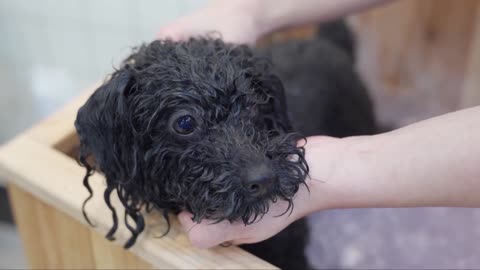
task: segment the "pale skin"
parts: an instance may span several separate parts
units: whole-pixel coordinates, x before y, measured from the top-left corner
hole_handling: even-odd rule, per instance
[[[160,37],[167,37],[178,40],[182,40],[192,36],[200,35],[214,31],[219,32],[224,40],[229,42],[253,44],[260,36],[287,26],[307,24],[313,22],[318,22],[327,21],[353,12],[360,11],[375,5],[392,1],[392,0],[302,0],[297,1],[285,0],[215,0],[205,7],[187,16],[181,18],[161,28],[157,35]]]
[[[258,222],[252,225],[246,226],[239,222],[230,223],[226,221],[216,224],[204,219],[201,223],[194,223],[187,212],[179,213],[179,219],[193,245],[202,248],[208,248],[227,242],[235,244],[252,243],[268,239],[296,220],[318,211],[329,209],[375,207],[434,207],[438,206],[459,207],[480,207],[480,106],[430,119],[386,133],[372,136],[359,136],[340,139],[322,136],[309,137],[306,146],[306,158],[310,168],[310,177],[306,180],[309,190],[302,186],[294,199],[294,209],[291,215],[276,216],[285,211],[286,203],[281,201],[271,205],[270,211]],[[390,0],[348,0],[336,1],[304,0],[290,1],[286,0],[240,1],[215,1],[205,9],[162,28],[158,36],[179,39],[207,33],[214,30],[220,32],[227,41],[242,43],[253,43],[261,35],[285,26],[324,21],[370,7]]]

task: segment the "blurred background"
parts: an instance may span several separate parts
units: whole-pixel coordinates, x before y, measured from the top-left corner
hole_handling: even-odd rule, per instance
[[[130,51],[131,47],[153,39],[157,30],[164,24],[205,4],[205,0],[0,0],[0,86],[0,145],[55,110],[94,83],[104,78]],[[397,127],[464,107],[471,103],[469,86],[464,83],[471,76],[472,56],[475,48],[480,48],[480,33],[476,39],[474,33],[480,32],[480,0],[408,0],[351,17],[348,21],[358,36],[358,70],[369,87],[376,104],[377,115],[384,126]],[[316,268],[403,268],[420,269],[480,268],[480,209],[425,208],[421,209],[369,209],[325,211],[309,217],[312,230],[308,255]],[[6,179],[0,179],[0,268],[23,268],[27,266],[19,238],[14,227],[4,186]],[[274,42],[287,38],[302,38],[312,34],[311,27],[306,27],[272,35],[264,42]]]
[[[0,0],[0,86],[0,145],[49,114],[96,82],[104,79],[130,51],[132,47],[152,40],[160,26],[205,4],[204,0],[42,0]],[[0,268],[23,268],[27,266],[19,239],[11,222],[11,216],[8,210],[5,189],[0,189]],[[0,178],[0,187],[4,186],[5,181]]]

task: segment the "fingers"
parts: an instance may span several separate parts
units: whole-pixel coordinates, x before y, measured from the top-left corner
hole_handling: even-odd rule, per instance
[[[165,27],[164,27],[157,32],[156,34],[156,38],[159,39],[171,39],[176,41],[180,41],[185,39],[185,33],[184,33],[174,25],[169,25]]]
[[[212,34],[220,34],[219,38],[229,43],[248,44],[253,45],[259,36],[259,31],[255,24],[255,20],[251,19],[251,12],[247,12],[241,8],[235,8],[235,5],[225,4],[229,1],[218,1],[217,4],[212,5],[196,11],[186,16],[177,19],[169,24],[162,27],[156,34],[156,39],[171,39],[177,41],[184,41],[192,37],[197,37]]]
[[[200,248],[208,248],[216,246],[233,240],[231,231],[235,229],[228,221],[224,221],[215,224],[211,221],[206,220],[202,220],[202,222],[198,223],[192,221],[192,214],[187,212],[181,212],[178,217],[183,229],[187,234],[193,246]]]

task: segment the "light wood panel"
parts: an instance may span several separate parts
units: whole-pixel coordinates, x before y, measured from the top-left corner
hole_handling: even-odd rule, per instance
[[[13,182],[9,187],[16,218],[30,264],[34,268],[93,268],[132,269],[155,268],[212,269],[239,268],[264,269],[274,267],[237,248],[216,248],[208,250],[199,250],[192,247],[175,221],[170,234],[161,239],[153,238],[165,229],[160,217],[148,216],[149,226],[132,250],[126,251],[119,246],[129,237],[129,232],[122,225],[116,236],[119,242],[113,244],[102,237],[111,224],[110,214],[103,202],[104,179],[98,175],[92,176],[92,184],[96,195],[87,208],[89,214],[98,226],[94,229],[86,225],[79,209],[87,194],[81,183],[85,171],[64,153],[72,151],[77,143],[73,123],[78,109],[86,100],[98,84],[64,108],[7,144],[0,148],[0,174]],[[416,114],[426,117],[462,107],[480,104],[480,77],[478,73],[480,66],[480,0],[401,0],[394,4],[354,16],[350,19],[358,38],[358,68],[376,97],[397,98],[399,107],[403,112],[416,107]],[[315,27],[307,27],[288,36],[306,36],[315,34]],[[378,104],[381,118],[392,110],[391,104]],[[118,212],[122,212],[118,200],[114,199]],[[286,36],[278,35],[272,40],[282,40]],[[413,104],[409,107],[404,107],[409,102]]]
[[[119,245],[114,245],[102,235],[95,231],[91,229],[90,233],[91,238],[90,239],[92,244],[90,248],[94,257],[95,263],[97,269],[152,269],[152,265],[148,263],[134,254],[125,250]],[[171,265],[165,263],[161,265],[156,265],[155,269],[171,269],[176,268]]]
[[[475,30],[473,36],[472,44],[469,55],[469,63],[465,78],[465,83],[464,88],[462,94],[462,107],[467,107],[476,106],[480,105],[480,4],[477,7],[477,14],[475,22]]]
[[[8,188],[16,221],[28,259],[29,265],[32,269],[88,269],[95,268],[96,264],[91,247],[90,234],[90,230],[67,215],[54,209],[11,183]]]
[[[0,150],[0,172],[22,189],[32,194],[38,199],[49,204],[85,225],[80,207],[87,194],[81,183],[85,171],[75,161],[64,154],[24,135],[3,146]],[[160,234],[155,232],[154,227],[161,231],[165,229],[163,225],[151,226],[139,239],[137,243],[131,250],[135,254],[156,268],[209,269],[259,269],[271,269],[273,266],[236,247],[205,250],[196,249],[191,246],[186,236],[180,231],[178,223],[174,221],[172,230],[168,235],[160,239],[153,237]],[[75,249],[74,243],[76,238],[66,237],[70,230],[62,226],[63,218],[56,219],[55,214],[49,214],[45,213],[35,221],[40,224],[38,234],[47,236],[59,232],[63,235],[61,239],[51,237],[38,240],[46,245],[50,245],[40,257],[47,262],[38,262],[34,259],[35,265],[45,263],[50,266],[56,267],[65,264],[60,259],[66,259],[74,261],[76,257],[70,257],[72,253],[62,253],[64,249]],[[91,185],[96,195],[86,207],[90,217],[96,225],[95,229],[103,235],[111,225],[111,215],[103,200],[104,181],[103,177],[97,174],[91,178]],[[77,230],[81,238],[93,242],[90,249],[95,258],[106,257],[101,266],[122,267],[123,263],[114,264],[114,259],[121,255],[120,249],[104,250],[108,243],[102,243],[96,236],[82,235],[82,230]],[[122,223],[116,235],[119,244],[123,244],[130,235]],[[28,237],[23,238],[27,246],[31,245],[30,236],[35,233],[28,232],[33,221],[27,221],[19,230],[27,232]],[[26,254],[32,254],[44,247],[34,244]],[[21,205],[14,208],[22,210],[21,202],[24,198],[17,199],[14,192],[14,204]],[[113,197],[113,202],[119,213],[123,212],[117,198]],[[158,223],[160,219],[153,217],[149,217],[148,224]],[[137,261],[126,258],[126,265],[137,265]],[[63,228],[50,231],[52,222]],[[74,224],[66,222],[64,226],[74,228]],[[59,250],[53,242],[58,243],[63,249]],[[119,219],[123,221],[123,216],[119,214]],[[53,239],[49,244],[47,239]],[[81,249],[85,249],[86,242]]]
[[[480,1],[474,0],[402,0],[350,17],[349,20],[355,31],[358,41],[357,53],[359,70],[375,98],[379,118],[384,122],[402,121],[398,124],[406,124],[461,108],[465,77],[469,66],[474,65],[470,53],[478,50],[472,41],[476,38],[475,25],[478,21]],[[479,82],[471,82],[475,85]]]

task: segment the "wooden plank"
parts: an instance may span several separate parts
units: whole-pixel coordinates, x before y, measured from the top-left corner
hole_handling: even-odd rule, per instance
[[[470,59],[469,54],[475,22],[480,1],[476,0],[402,0],[352,16],[349,20],[357,37],[357,63],[358,69],[374,98],[378,118],[382,122],[403,125],[459,109],[461,105],[465,73]]]
[[[31,193],[36,197],[85,224],[80,207],[87,194],[81,183],[85,172],[75,161],[64,154],[40,143],[27,136],[21,136],[0,148],[0,174],[8,179],[13,179],[15,184]],[[180,230],[178,225],[175,221],[170,234],[160,239],[153,238],[152,229],[144,233],[132,249],[133,252],[155,267],[161,267],[167,265],[177,268],[190,269],[223,269],[227,268],[244,269],[271,269],[273,266],[236,247],[201,250],[193,248],[186,237]],[[95,229],[103,234],[111,227],[111,215],[103,200],[103,196],[99,195],[104,191],[104,179],[99,175],[94,175],[91,180],[91,184],[96,196],[88,203],[87,210],[89,215],[96,225]],[[123,224],[122,223],[116,235],[118,241],[122,244],[127,240],[130,234]],[[123,212],[117,198],[113,197],[112,200],[119,213]],[[123,221],[123,216],[119,215],[119,219]],[[164,227],[158,226],[163,231]]]
[[[97,269],[152,269],[152,265],[146,262],[134,254],[128,251],[124,250],[121,246],[115,245],[108,241],[104,236],[93,230],[91,230],[90,234],[92,245],[92,251],[94,255]],[[170,269],[175,268],[171,265],[166,264],[162,265],[156,265],[155,269]]]
[[[18,231],[22,240],[24,250],[27,256],[30,268],[47,268],[46,254],[47,250],[42,247],[43,239],[38,226],[32,226],[32,224],[37,224],[35,209],[36,200],[32,196],[18,188],[11,183],[8,188],[10,200]]]
[[[95,259],[92,253],[91,242],[89,238],[90,232],[88,228],[74,220],[69,216],[42,202],[13,184],[9,184],[9,191],[15,216],[16,223],[22,239],[27,256],[30,268],[35,269],[88,269],[95,268]]]
[[[305,25],[293,27],[274,32],[262,37],[257,41],[256,45],[261,47],[271,45],[271,44],[285,42],[289,40],[302,39],[307,39],[311,38],[317,34],[318,28],[319,27],[315,24],[311,25]]]
[[[472,44],[470,48],[470,52],[469,63],[467,71],[465,75],[465,82],[462,94],[462,108],[476,106],[480,105],[480,4],[477,8],[477,14],[475,24],[475,31],[473,37]]]
[[[135,255],[108,241],[103,236],[54,208],[43,203],[28,193],[22,190],[13,184],[9,184],[9,190],[18,229],[24,243],[28,243],[25,247],[30,268],[35,269],[90,269],[94,268],[101,269],[149,269],[153,267]],[[164,266],[163,268],[172,268],[172,266]]]

